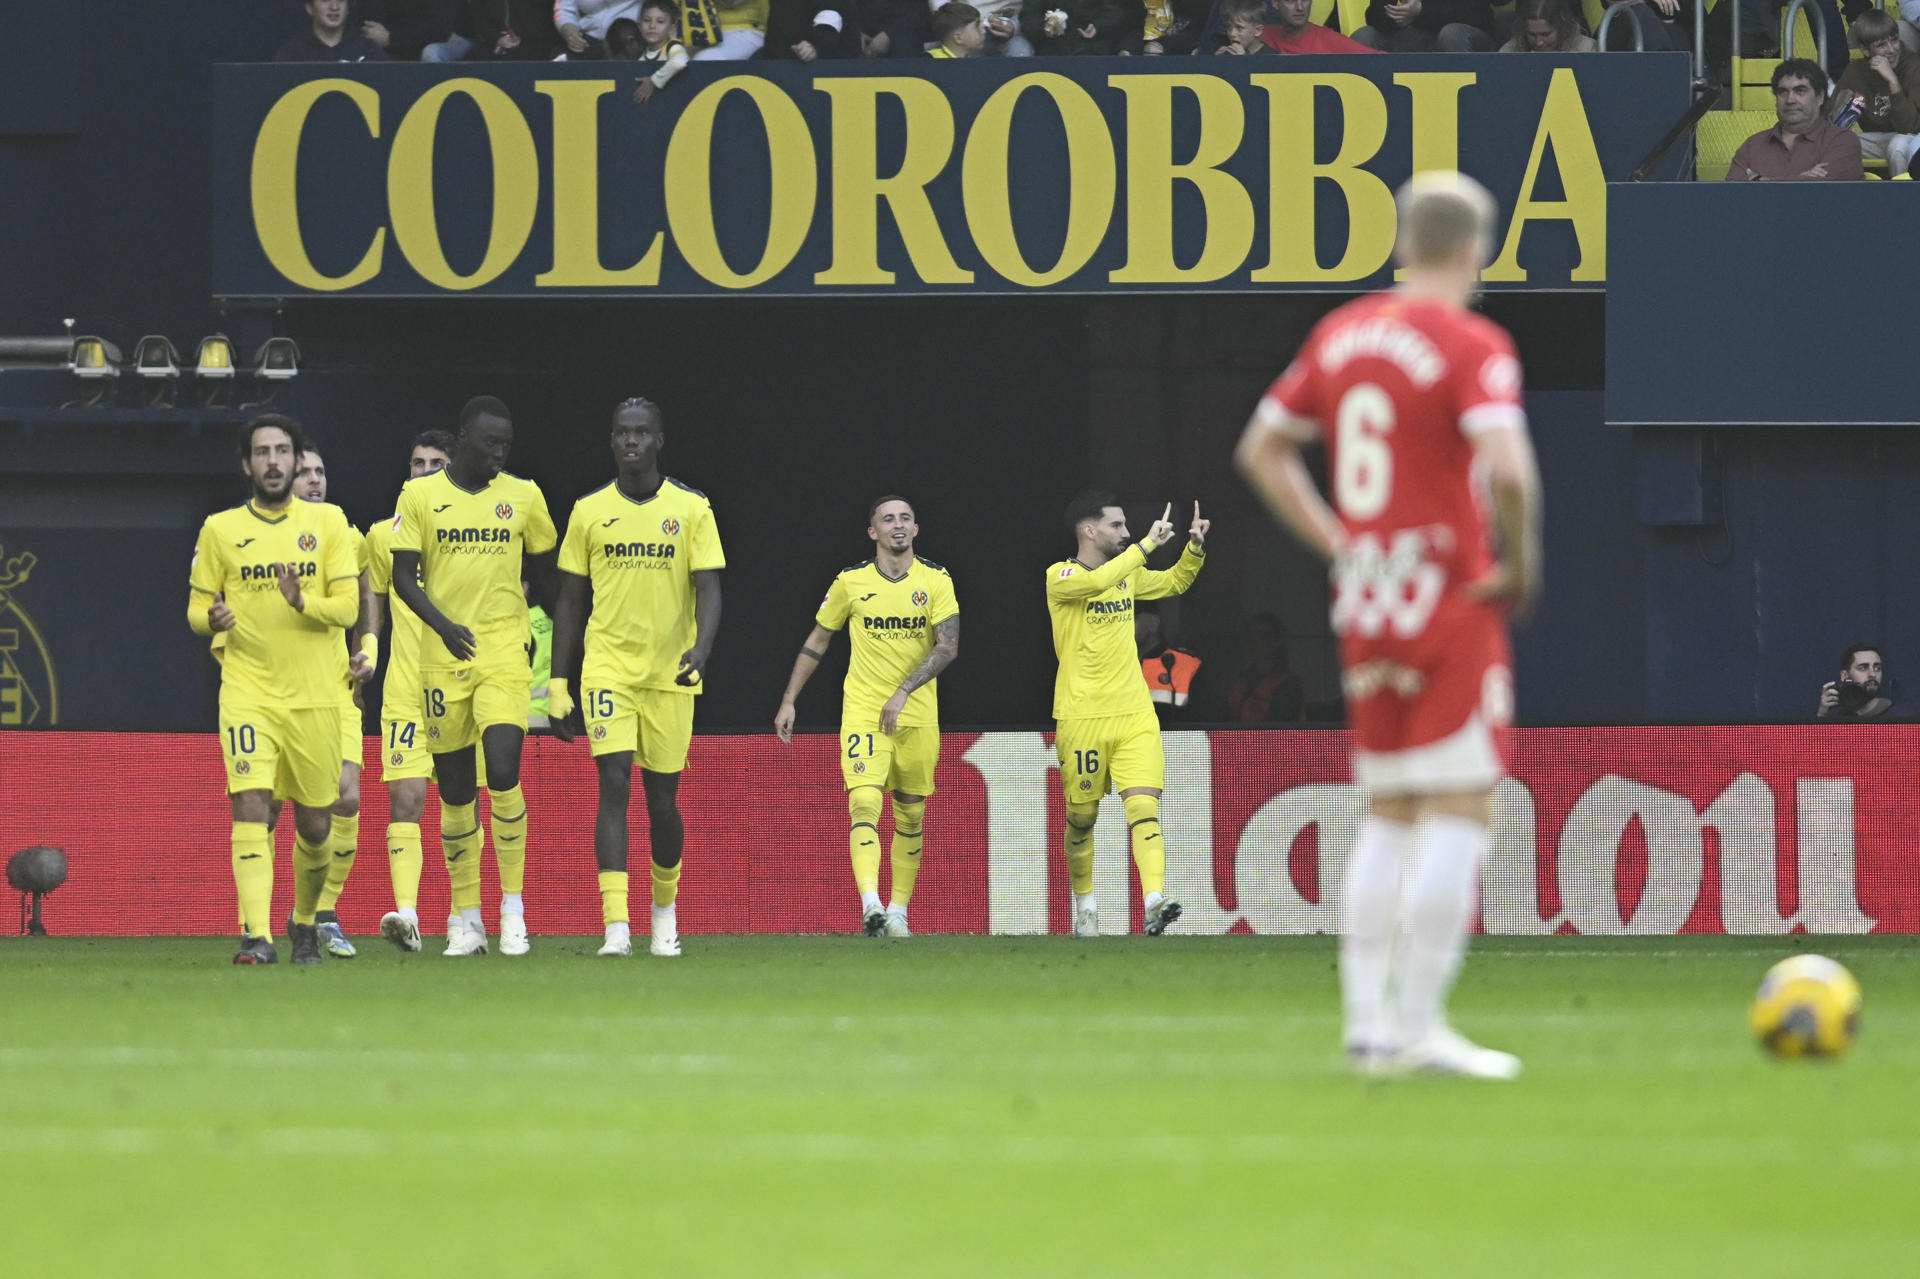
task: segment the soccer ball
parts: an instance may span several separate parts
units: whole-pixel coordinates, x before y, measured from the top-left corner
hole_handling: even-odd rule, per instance
[[[1750,1013],[1750,1025],[1761,1046],[1778,1058],[1831,1057],[1845,1052],[1857,1035],[1862,999],[1861,987],[1849,971],[1834,960],[1815,954],[1802,954],[1781,961],[1768,970],[1756,994]]]

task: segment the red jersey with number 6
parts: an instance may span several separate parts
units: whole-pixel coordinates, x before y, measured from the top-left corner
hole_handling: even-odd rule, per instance
[[[1505,622],[1493,608],[1470,599],[1463,588],[1495,568],[1487,506],[1474,462],[1474,437],[1485,430],[1525,428],[1520,367],[1509,335],[1491,320],[1443,302],[1389,291],[1344,305],[1321,320],[1288,370],[1272,385],[1260,408],[1262,420],[1296,440],[1326,436],[1333,503],[1348,536],[1347,549],[1332,569],[1332,626],[1342,645],[1343,686],[1360,756],[1434,748],[1477,723],[1498,756],[1513,706]],[[1404,789],[1430,789],[1455,781],[1478,785],[1478,770],[1415,768]]]

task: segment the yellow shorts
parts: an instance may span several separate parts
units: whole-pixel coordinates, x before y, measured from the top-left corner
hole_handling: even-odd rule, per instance
[[[1150,710],[1130,715],[1059,721],[1056,730],[1056,752],[1060,762],[1064,794],[1069,803],[1095,803],[1111,789],[1121,791],[1137,788],[1163,789],[1165,764],[1159,725],[1155,714]]]
[[[843,722],[840,738],[841,763],[846,789],[870,785],[907,794],[929,796],[935,792],[935,776],[939,757],[940,739],[938,726],[902,727],[890,737],[878,731],[857,731]]]
[[[679,773],[685,769],[689,754],[696,697],[689,691],[684,693],[651,688],[582,686],[582,710],[591,752],[594,757],[621,752],[634,752],[640,769],[657,773]]]
[[[362,718],[360,708],[347,701],[340,707],[340,738],[342,762],[360,767],[364,759],[364,746],[362,734]]]
[[[417,719],[383,719],[381,741],[382,783],[390,783],[401,780],[431,778],[433,771],[430,752],[426,749],[427,741]]]
[[[309,808],[329,808],[338,798],[341,769],[339,710],[337,706],[305,708],[221,708],[219,723],[230,794],[264,789]]]
[[[477,743],[485,729],[498,725],[513,725],[525,732],[531,707],[528,672],[526,666],[507,666],[491,669],[472,667],[422,670],[423,689],[422,720],[426,726],[428,750],[434,755],[464,749]]]

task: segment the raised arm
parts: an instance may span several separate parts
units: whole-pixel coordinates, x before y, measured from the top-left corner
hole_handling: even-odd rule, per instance
[[[938,677],[957,656],[959,649],[960,619],[957,613],[933,625],[934,644],[927,656],[900,685],[880,711],[879,726],[884,734],[891,736],[898,725],[898,719],[912,693]]]
[[[690,575],[694,589],[695,644],[681,656],[679,670],[675,678],[675,683],[689,686],[701,681],[716,637],[722,612],[722,594],[719,570],[695,570]]]
[[[795,703],[798,695],[828,651],[834,632],[816,623],[796,658],[787,687],[774,721],[775,728],[782,742],[790,743],[795,719]]]
[[[1169,570],[1143,569],[1136,579],[1135,598],[1140,599],[1156,599],[1183,594],[1189,589],[1204,565],[1204,543],[1211,522],[1201,517],[1199,505],[1196,499],[1187,543],[1178,562]]]

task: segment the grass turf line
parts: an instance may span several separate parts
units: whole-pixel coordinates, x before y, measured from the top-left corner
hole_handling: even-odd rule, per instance
[[[1909,1177],[1920,1156],[1910,1085],[1920,1065],[1914,943],[1902,938],[1478,939],[1453,1007],[1462,1030],[1526,1058],[1527,1075],[1514,1086],[1438,1079],[1367,1085],[1341,1072],[1331,938],[1070,939],[690,937],[681,961],[593,959],[598,939],[537,937],[531,957],[456,962],[364,944],[361,958],[311,970],[231,968],[225,943],[205,940],[0,940],[0,1251],[11,1274],[206,1275],[294,1265],[360,1275],[417,1275],[445,1267],[556,1277],[635,1267],[685,1275],[1276,1274],[1675,1274],[1731,1264],[1752,1275],[1867,1272],[1916,1243]],[[1784,1065],[1764,1059],[1744,1032],[1746,999],[1771,960],[1810,948],[1847,962],[1867,991],[1863,1041],[1844,1062]]]

